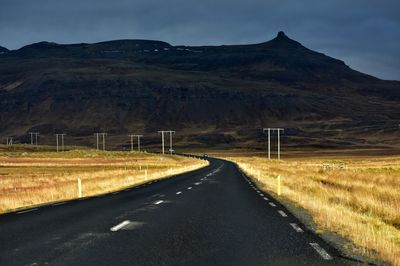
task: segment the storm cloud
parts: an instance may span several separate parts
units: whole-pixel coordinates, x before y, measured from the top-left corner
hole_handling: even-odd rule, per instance
[[[14,50],[28,44],[45,40],[60,43],[88,43],[116,39],[145,39],[162,40],[172,44],[199,45],[241,44],[262,42],[272,39],[280,29],[290,37],[300,42],[307,47],[342,60],[355,69],[385,79],[400,79],[400,2],[396,0],[350,0],[241,0],[167,0],[64,0],[0,0],[0,45]]]

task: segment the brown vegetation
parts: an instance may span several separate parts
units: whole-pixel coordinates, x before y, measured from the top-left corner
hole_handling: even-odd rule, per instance
[[[362,157],[346,157],[341,156],[313,157],[304,158],[299,157],[281,161],[269,160],[264,157],[248,155],[244,156],[236,155],[227,158],[237,163],[247,174],[253,177],[260,188],[277,197],[283,197],[299,205],[309,211],[320,230],[325,230],[335,232],[347,238],[362,248],[356,251],[372,257],[378,254],[378,258],[389,261],[395,265],[400,265],[400,156]],[[283,187],[281,196],[276,195],[277,175],[281,176]]]
[[[77,178],[80,178],[82,183],[82,193],[84,197],[114,191],[155,179],[163,178],[199,168],[205,166],[208,162],[191,158],[175,156],[163,156],[145,153],[115,152],[98,152],[91,150],[76,150],[62,153],[50,152],[0,152],[0,213],[6,212],[20,208],[48,202],[52,202],[77,198],[78,194]]]

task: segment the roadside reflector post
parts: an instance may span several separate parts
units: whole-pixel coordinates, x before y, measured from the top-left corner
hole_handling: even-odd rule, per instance
[[[145,180],[147,180],[147,174],[148,176],[147,170],[146,168],[145,173]]]
[[[79,178],[77,179],[78,187],[78,197],[81,198],[82,196],[82,188],[81,179]]]
[[[277,176],[277,193],[279,197],[281,194],[281,177],[279,176]]]
[[[258,181],[260,181],[260,170],[258,170]]]

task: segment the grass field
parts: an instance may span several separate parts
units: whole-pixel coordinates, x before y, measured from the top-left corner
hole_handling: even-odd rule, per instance
[[[292,158],[280,161],[265,159],[265,153],[262,157],[258,156],[232,154],[226,155],[218,154],[237,163],[248,175],[252,176],[262,190],[266,191],[278,198],[282,197],[306,209],[311,215],[320,233],[324,230],[334,232],[350,240],[362,249],[352,251],[388,261],[395,265],[400,265],[400,156],[379,156],[375,157],[336,155],[314,157],[292,156]],[[277,195],[277,175],[281,175],[282,189],[281,197]]]
[[[164,156],[152,154],[131,152],[104,152],[92,150],[75,150],[59,153],[48,151],[45,146],[39,151],[30,147],[16,146],[11,149],[0,145],[0,213],[6,212],[20,208],[43,203],[72,199],[78,197],[78,178],[82,179],[82,197],[110,192],[145,182],[149,180],[162,178],[200,168],[208,164],[207,161],[177,156]]]

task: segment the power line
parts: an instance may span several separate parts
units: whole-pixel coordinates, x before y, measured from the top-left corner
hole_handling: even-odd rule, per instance
[[[14,137],[6,137],[6,145],[8,146],[12,146],[13,145],[13,141]]]
[[[172,139],[172,135],[177,131],[168,130],[164,130],[162,131],[158,131],[158,133],[161,133],[162,139],[162,154],[165,154],[165,138],[164,134],[167,133],[171,134],[170,135],[170,147],[169,151],[171,155],[173,152]]]
[[[67,135],[63,133],[61,134],[55,134],[56,136],[57,152],[59,152],[59,138],[61,138],[61,151],[64,152],[64,136]]]
[[[271,132],[277,131],[277,145],[278,143],[277,149],[278,155],[277,153],[278,159],[279,161],[280,159],[280,146],[281,148],[280,139],[280,133],[281,131],[284,132],[284,129],[282,128],[263,128],[263,132],[267,131],[268,139],[268,158],[270,161],[271,157],[270,149],[271,145],[270,141],[271,139]]]
[[[163,156],[165,154],[165,150],[164,145],[165,145],[165,141],[164,134],[168,131],[158,131],[159,135],[161,132],[162,144],[162,152]]]
[[[173,152],[174,151],[173,148],[172,139],[172,135],[176,132],[174,131],[168,130],[170,131],[166,131],[170,134],[170,149],[169,149],[171,156]]]
[[[38,135],[40,135],[40,133],[36,132],[29,132],[29,133],[31,137],[31,145],[36,145],[37,147],[38,143]]]
[[[131,134],[127,136],[130,136],[131,140],[131,150],[132,152],[134,148],[133,147],[134,142],[133,140],[135,136],[137,139],[138,151],[139,153],[141,149],[140,146],[140,138],[144,136],[143,135],[139,135]]]
[[[93,134],[96,136],[96,150],[99,150],[99,138],[100,140],[99,136],[103,137],[102,138],[102,150],[105,151],[106,149],[106,145],[105,136],[108,134],[106,133],[97,133]]]

